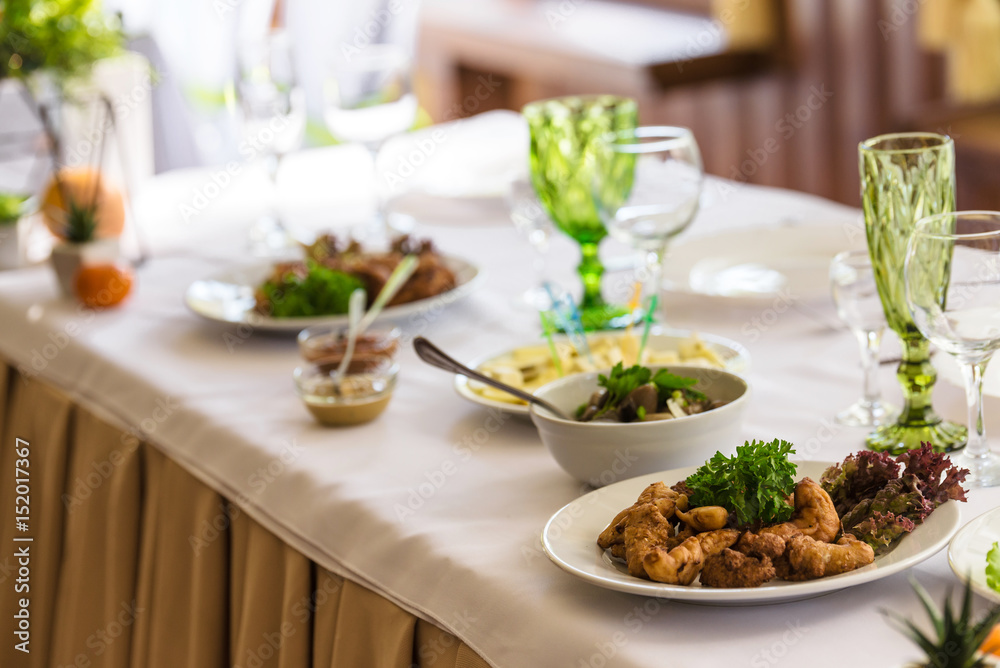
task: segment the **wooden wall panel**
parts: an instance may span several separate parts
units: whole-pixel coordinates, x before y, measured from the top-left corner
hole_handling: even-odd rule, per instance
[[[519,74],[512,82],[511,108],[518,109],[524,101],[552,96],[606,91],[632,95],[640,101],[641,122],[689,125],[696,133],[708,172],[729,178],[738,177],[754,183],[795,189],[858,205],[857,143],[880,133],[924,127],[927,108],[942,99],[942,58],[922,52],[917,42],[913,0],[784,0],[787,42],[784,55],[770,72],[749,76],[733,76],[661,90],[653,80],[628,75],[615,78],[589,63],[538,61],[530,75]],[[436,42],[434,66],[438,80],[448,78],[441,74],[442,42]],[[761,157],[761,148],[768,154],[762,165],[745,163],[754,156]],[[566,74],[586,72],[585,82]],[[767,151],[768,141],[774,138],[778,150]],[[817,98],[825,90],[833,96],[822,102]],[[948,132],[948,127],[925,127],[929,130]],[[497,60],[492,66],[495,72],[505,61]],[[475,81],[468,71],[463,79]]]

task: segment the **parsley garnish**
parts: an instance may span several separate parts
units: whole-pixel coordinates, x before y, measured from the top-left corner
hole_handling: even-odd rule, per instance
[[[611,371],[609,376],[599,375],[597,384],[607,390],[608,396],[600,410],[595,414],[594,420],[620,404],[631,391],[650,382],[652,371],[640,365],[635,365],[626,370],[620,361]]]
[[[269,280],[262,285],[260,289],[267,298],[271,311],[271,315],[276,318],[301,317],[340,314],[347,313],[350,295],[355,289],[364,288],[364,283],[355,276],[327,267],[313,261],[308,261],[308,274],[303,278],[292,272],[287,273],[277,281]]]
[[[671,373],[665,369],[661,369],[652,377],[652,381],[657,387],[661,403],[672,396],[674,391],[681,391],[690,399],[697,401],[702,401],[707,398],[705,394],[690,388],[698,382],[697,379],[678,376]]]
[[[788,520],[794,510],[785,498],[794,491],[796,466],[788,460],[788,455],[794,453],[792,443],[776,439],[768,443],[754,440],[738,447],[735,455],[729,458],[718,452],[685,481],[692,492],[690,499],[692,506],[720,505],[735,513],[739,525],[780,523]]]
[[[596,419],[616,407],[634,390],[651,382],[657,386],[660,404],[664,404],[677,390],[693,401],[702,401],[706,399],[705,394],[690,388],[697,383],[697,379],[681,377],[670,373],[665,369],[661,369],[654,375],[650,369],[638,364],[626,369],[620,361],[611,371],[609,376],[599,375],[598,385],[606,389],[608,396],[602,407],[591,419]],[[645,419],[645,411],[643,411],[640,420]]]

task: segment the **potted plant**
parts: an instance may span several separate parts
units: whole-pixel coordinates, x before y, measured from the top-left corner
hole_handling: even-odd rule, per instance
[[[83,168],[63,168],[55,172],[43,198],[40,210],[43,221],[58,241],[53,247],[51,261],[64,296],[74,296],[74,280],[84,264],[112,263],[118,261],[120,254],[119,238],[124,224],[124,202],[120,191],[107,181],[99,169]]]
[[[104,135],[115,128],[112,106],[107,99],[96,99],[95,116],[104,113],[108,120],[92,154],[96,167],[64,168],[62,108],[64,104],[95,104],[95,97],[89,93],[77,99],[95,62],[122,53],[124,38],[118,17],[101,11],[99,0],[49,0],[42,4],[35,0],[7,0],[0,4],[0,84],[21,86],[41,122],[52,167],[52,176],[40,199],[41,218],[59,241],[53,250],[52,261],[64,295],[72,294],[73,280],[83,260],[118,260],[118,239],[124,219],[124,206],[121,192],[111,184],[101,169],[105,144]]]
[[[911,584],[929,617],[934,633],[926,634],[911,621],[891,611],[882,611],[899,629],[924,651],[924,658],[918,662],[907,664],[907,668],[984,668],[997,666],[996,657],[981,650],[987,637],[1000,619],[1000,605],[993,607],[977,620],[972,615],[972,597],[971,579],[967,577],[960,612],[952,607],[950,592],[945,597],[943,611],[939,611],[924,588],[912,579]]]

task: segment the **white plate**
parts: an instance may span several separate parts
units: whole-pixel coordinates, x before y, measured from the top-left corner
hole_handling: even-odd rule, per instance
[[[949,564],[956,575],[963,583],[971,576],[972,589],[979,594],[993,601],[1000,602],[1000,592],[996,592],[987,585],[985,571],[987,553],[995,542],[1000,541],[1000,508],[996,508],[981,515],[969,522],[951,541],[948,552]]]
[[[750,370],[750,355],[746,348],[737,342],[715,335],[698,333],[698,337],[712,348],[726,363],[725,370],[743,376]],[[472,402],[486,407],[498,409],[510,414],[528,418],[529,412],[527,405],[504,402],[485,397],[473,390],[467,377],[456,374],[454,384],[456,392],[462,397]],[[654,351],[676,351],[680,343],[691,338],[694,332],[687,330],[666,330],[654,327],[651,331],[647,345]],[[545,339],[528,342],[501,352],[477,358],[466,365],[474,369],[494,359],[509,354],[522,347],[544,345]],[[614,337],[624,335],[624,332],[601,332],[600,336]],[[553,338],[558,342],[569,341],[568,336],[558,335]]]
[[[865,248],[866,242],[863,229],[852,225],[801,225],[792,225],[743,229],[678,241],[672,247],[664,266],[664,288],[673,292],[737,300],[771,300],[784,294],[798,300],[827,298],[830,293],[828,273],[831,259],[840,251]]]
[[[672,484],[692,474],[699,467],[689,467],[638,477],[604,487],[581,497],[558,511],[546,524],[541,537],[544,550],[560,568],[592,584],[617,591],[708,605],[760,605],[809,598],[883,578],[911,567],[934,555],[946,545],[958,529],[960,518],[957,502],[949,501],[938,508],[910,534],[904,537],[892,551],[876,558],[874,563],[852,572],[806,582],[790,582],[775,580],[758,588],[722,589],[703,587],[697,582],[690,586],[662,584],[630,576],[624,566],[619,564],[596,545],[597,536],[622,509],[632,505],[645,487],[657,480]],[[799,462],[797,478],[808,476],[817,481],[830,462]]]
[[[245,324],[262,331],[297,332],[304,328],[319,324],[335,326],[347,325],[347,315],[288,318],[273,318],[260,315],[254,309],[254,290],[271,273],[273,262],[257,262],[249,265],[230,268],[208,278],[196,281],[189,286],[185,296],[185,302],[192,311],[206,319],[222,323]],[[444,256],[443,260],[446,266],[455,273],[457,287],[433,297],[387,308],[379,315],[379,319],[395,320],[437,309],[450,304],[477,289],[485,278],[485,274],[475,266],[459,258]]]

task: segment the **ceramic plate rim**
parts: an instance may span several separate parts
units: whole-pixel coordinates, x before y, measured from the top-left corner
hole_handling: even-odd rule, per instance
[[[760,235],[789,231],[805,234],[809,231],[819,229],[826,231],[842,228],[847,224],[830,221],[811,223],[772,223],[719,231],[678,240],[670,249],[671,256],[678,251],[682,251],[685,245],[703,243],[712,239],[722,239],[735,233]],[[756,294],[727,295],[697,290],[690,285],[690,268],[685,283],[671,279],[669,257],[664,270],[662,289],[669,293],[718,300],[734,304],[749,304],[753,305],[772,302],[781,292],[772,292]],[[830,255],[831,260],[837,252],[854,248],[860,249],[864,246],[858,245],[853,247],[845,243],[843,247]],[[798,299],[812,299],[817,296],[806,295]],[[700,259],[711,259],[711,255]]]
[[[723,369],[746,379],[751,363],[751,357],[746,347],[734,340],[721,336],[688,330],[655,327],[650,331],[653,336],[674,336],[680,338],[689,338],[696,333],[704,342],[718,345],[728,348],[737,354],[733,359],[742,361],[742,367],[736,370],[727,367]],[[494,408],[513,415],[529,418],[529,409],[527,405],[509,403],[483,397],[471,389],[468,377],[455,374],[453,386],[457,394],[464,399],[488,408]],[[484,363],[510,353],[520,348],[544,343],[545,338],[532,342],[514,346],[494,354],[478,356],[465,365],[474,370]],[[611,331],[595,333],[604,336],[618,336],[624,333]],[[568,335],[555,335],[556,341],[568,341]]]
[[[184,300],[186,307],[196,315],[209,321],[226,324],[248,324],[261,331],[282,332],[298,332],[307,327],[318,325],[347,325],[347,314],[325,316],[277,319],[257,315],[250,311],[242,311],[237,318],[220,317],[203,311],[198,308],[191,294],[197,284],[206,281],[223,281],[228,276],[261,269],[266,265],[274,265],[273,261],[259,260],[254,262],[246,262],[232,265],[192,282],[185,291]],[[443,261],[455,272],[471,272],[471,276],[466,281],[447,291],[435,296],[396,306],[385,308],[377,320],[396,320],[432,309],[439,302],[451,303],[465,297],[479,288],[486,279],[486,270],[460,257],[442,254]]]
[[[568,560],[559,546],[560,535],[553,537],[554,529],[567,514],[576,513],[575,523],[587,516],[587,511],[578,512],[579,506],[588,502],[593,506],[603,497],[622,497],[621,509],[630,505],[645,485],[657,480],[678,480],[694,471],[698,467],[685,467],[624,480],[588,493],[565,505],[549,518],[541,533],[542,548],[550,559],[562,570],[588,583],[615,591],[709,605],[734,605],[767,604],[813,597],[884,578],[918,564],[935,554],[945,547],[957,532],[960,524],[960,512],[956,501],[949,501],[938,508],[925,523],[917,527],[912,535],[934,536],[929,531],[939,532],[930,545],[882,568],[868,566],[853,572],[811,581],[766,585],[762,588],[718,589],[661,584],[629,576],[605,565],[604,552],[596,546],[596,536],[610,519],[593,517],[590,525],[580,530],[581,538],[585,530],[593,549],[593,559],[587,563],[578,563],[571,556]],[[796,477],[807,475],[818,479],[820,473],[834,462],[798,461],[799,470]],[[589,572],[585,567],[594,567],[598,561],[607,574]],[[899,550],[905,543],[908,535],[892,552]]]
[[[967,572],[960,568],[959,562],[963,558],[957,554],[963,542],[967,541],[981,529],[983,524],[987,524],[992,520],[998,520],[997,540],[1000,540],[1000,508],[993,508],[979,515],[970,521],[958,531],[949,543],[948,556],[949,567],[963,584],[967,581]],[[983,597],[996,602],[1000,602],[1000,593],[989,588],[985,583],[986,556],[984,552],[980,567],[973,571],[972,582],[972,589]]]

